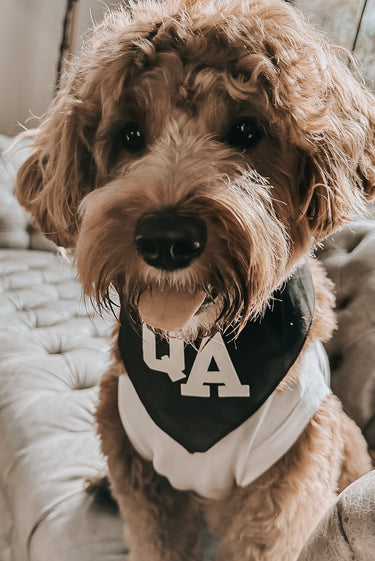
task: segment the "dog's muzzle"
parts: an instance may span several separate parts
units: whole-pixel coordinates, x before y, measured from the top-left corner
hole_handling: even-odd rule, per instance
[[[207,228],[203,220],[192,214],[182,213],[169,209],[155,213],[143,215],[138,221],[135,230],[135,242],[138,253],[147,264],[160,270],[171,271],[186,268],[201,255],[205,247],[207,238]]]

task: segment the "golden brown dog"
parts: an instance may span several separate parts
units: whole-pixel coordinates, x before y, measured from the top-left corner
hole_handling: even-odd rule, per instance
[[[121,327],[116,329],[111,366],[102,379],[97,418],[103,451],[108,459],[111,487],[124,519],[131,561],[190,561],[200,559],[200,531],[203,519],[220,538],[217,561],[294,561],[309,533],[341,488],[371,468],[364,440],[354,423],[346,417],[337,398],[329,394],[322,377],[325,364],[320,342],[328,339],[334,327],[332,287],[319,265],[308,257],[315,245],[364,207],[365,200],[375,194],[375,100],[346,68],[346,54],[329,47],[294,8],[280,0],[172,1],[140,3],[108,15],[69,70],[45,120],[35,134],[35,150],[19,171],[17,193],[20,201],[32,214],[44,233],[59,245],[74,249],[83,290],[101,305],[110,304],[112,287],[119,293]],[[267,433],[264,441],[258,436],[285,413],[275,437]],[[301,417],[284,411],[283,400],[302,395],[293,405]],[[148,399],[163,393],[166,380],[172,387],[148,412]],[[163,435],[172,417],[178,422],[172,437]],[[310,410],[302,394],[308,386],[314,404]],[[200,415],[185,411],[186,403],[195,404]],[[228,411],[230,430],[222,428],[221,421]],[[159,457],[152,444],[160,440],[163,451]],[[169,402],[170,392],[178,394],[178,405]],[[214,421],[205,423],[212,404]],[[146,381],[152,378],[157,384],[149,391]],[[232,444],[238,439],[241,452]]]

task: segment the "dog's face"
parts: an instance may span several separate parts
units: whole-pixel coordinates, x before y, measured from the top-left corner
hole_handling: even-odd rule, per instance
[[[348,218],[351,211],[361,209],[365,197],[375,193],[375,99],[363,89],[324,41],[311,29],[294,8],[278,0],[204,2],[200,0],[134,5],[132,15],[126,12],[109,15],[69,73],[44,122],[36,133],[35,151],[19,172],[17,192],[21,203],[31,211],[43,232],[60,245],[75,247],[79,274],[85,291],[103,304],[112,284],[129,310],[137,311],[151,326],[169,331],[184,328],[187,334],[216,329],[220,321],[225,327],[241,318],[242,323],[261,312],[271,293],[287,277],[310,248]]]

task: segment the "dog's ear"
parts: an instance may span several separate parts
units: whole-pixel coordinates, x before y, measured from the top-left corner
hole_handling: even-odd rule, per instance
[[[63,88],[57,95],[49,110],[45,120],[38,129],[29,132],[34,141],[34,151],[20,168],[17,178],[16,193],[18,200],[32,215],[36,224],[46,236],[57,244],[66,247],[74,247],[77,230],[77,209],[82,197],[91,190],[95,180],[95,165],[89,149],[90,138],[95,130],[95,117],[90,114],[90,108],[86,106],[75,95],[71,84]]]
[[[78,208],[83,198],[98,185],[103,176],[108,173],[108,163],[103,156],[104,136],[110,144],[111,130],[103,134],[103,124],[117,119],[110,114],[118,105],[131,64],[136,55],[133,43],[138,36],[130,26],[131,19],[127,10],[119,8],[119,11],[109,12],[100,25],[95,26],[91,36],[86,38],[85,47],[75,60],[66,64],[61,86],[49,108],[47,115],[40,127],[27,135],[34,138],[34,151],[19,170],[16,188],[16,194],[20,203],[32,214],[37,225],[47,237],[59,245],[66,247],[75,247],[80,218]]]
[[[266,108],[273,110],[272,122],[282,141],[288,140],[296,149],[300,167],[296,187],[299,191],[299,214],[307,217],[311,232],[317,240],[322,239],[350,217],[355,212],[363,212],[366,199],[375,197],[375,98],[357,79],[349,67],[354,64],[349,53],[343,49],[329,45],[323,36],[315,31],[311,25],[295,7],[286,2],[264,0],[251,3],[243,3],[244,14],[249,16],[249,32],[246,37],[247,51],[238,63],[238,73],[245,78],[243,88],[263,93],[265,100],[259,98]]]
[[[366,199],[375,198],[375,98],[356,78],[340,58],[333,54],[326,59],[326,65],[323,70],[325,87],[321,92],[317,92],[324,101],[320,115],[314,115],[311,123],[306,124],[306,138],[313,150],[306,149],[302,158],[301,188],[304,199],[304,209],[316,238],[319,239],[327,235],[344,221],[348,221],[353,213],[363,212]]]
[[[281,133],[297,146],[300,165],[299,185],[301,206],[301,214],[307,217],[312,232],[317,240],[322,239],[350,217],[354,212],[363,212],[365,201],[375,196],[375,99],[349,68],[356,68],[350,54],[345,49],[329,45],[324,37],[317,33],[297,9],[286,2],[265,1],[248,5],[252,15],[251,5],[262,22],[260,31],[263,50],[267,63],[262,60],[254,77],[259,76],[266,86],[265,90],[275,111],[274,122],[283,121],[285,126]]]

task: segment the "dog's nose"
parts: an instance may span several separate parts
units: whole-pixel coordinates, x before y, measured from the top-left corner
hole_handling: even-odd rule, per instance
[[[207,233],[206,224],[197,216],[190,214],[181,214],[171,210],[167,210],[152,214],[148,214],[140,218],[135,229],[135,242],[138,253],[147,264],[161,270],[172,271],[188,267],[192,262],[202,254],[206,243]]]

